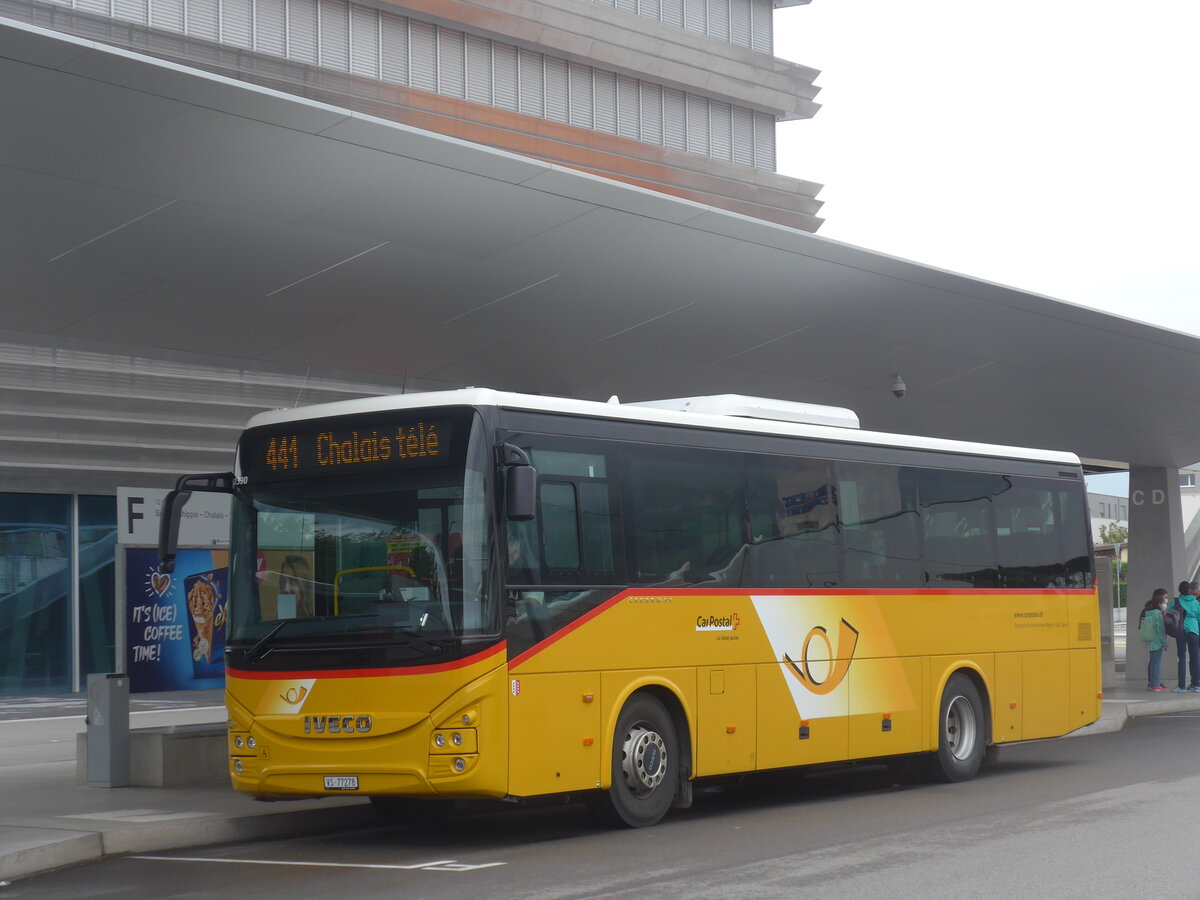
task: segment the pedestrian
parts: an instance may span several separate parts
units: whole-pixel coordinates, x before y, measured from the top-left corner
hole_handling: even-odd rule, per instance
[[[1177,638],[1178,663],[1177,674],[1177,687],[1170,689],[1174,692],[1194,691],[1200,693],[1200,603],[1195,595],[1200,588],[1195,582],[1182,581],[1179,586],[1179,595],[1174,603],[1184,611],[1183,633]]]
[[[1169,592],[1165,589],[1156,589],[1142,611],[1139,620],[1139,637],[1146,643],[1149,654],[1147,691],[1162,692],[1169,690],[1161,683],[1161,659],[1163,651],[1167,644],[1163,614],[1169,603]]]

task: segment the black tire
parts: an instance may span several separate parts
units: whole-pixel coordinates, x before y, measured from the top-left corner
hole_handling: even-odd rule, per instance
[[[679,786],[681,751],[673,720],[661,702],[650,694],[635,694],[621,711],[613,737],[612,756],[612,785],[606,794],[596,796],[593,808],[608,824],[637,828],[650,826],[659,822],[670,808]]]
[[[454,808],[454,801],[400,796],[373,795],[368,798],[376,814],[388,824],[412,830],[425,830],[436,828]]]
[[[974,778],[982,765],[990,738],[986,707],[974,679],[960,672],[951,676],[943,692],[940,705],[938,724],[938,748],[931,760],[930,774],[934,780],[946,782],[960,782]]]

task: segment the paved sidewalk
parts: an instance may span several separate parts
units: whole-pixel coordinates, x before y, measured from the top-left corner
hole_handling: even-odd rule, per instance
[[[79,694],[53,698],[0,698],[0,883],[61,867],[92,861],[106,856],[235,841],[277,837],[359,826],[377,821],[364,797],[264,803],[233,791],[226,782],[170,787],[91,788],[76,781],[76,734],[85,731],[85,702]],[[224,722],[226,718],[220,691],[199,691],[182,694],[135,695],[130,701],[130,728]]]
[[[93,861],[106,856],[318,832],[371,824],[376,821],[366,800],[345,798],[271,803],[259,802],[234,792],[224,783],[182,787],[90,788],[76,782],[75,735],[86,730],[81,697],[0,699],[0,883],[61,867]],[[1134,686],[1107,691],[1101,719],[1071,737],[1118,731],[1133,717],[1200,709],[1200,693],[1149,693]],[[141,695],[131,699],[131,727],[224,722],[220,692],[193,692],[189,695]]]

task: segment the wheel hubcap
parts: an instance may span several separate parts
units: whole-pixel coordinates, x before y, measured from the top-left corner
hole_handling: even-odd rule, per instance
[[[668,761],[666,747],[662,737],[643,723],[638,723],[627,733],[622,750],[622,770],[626,784],[637,793],[648,793],[658,787],[664,779]]]
[[[977,737],[977,723],[974,709],[967,699],[956,695],[947,708],[945,727],[947,746],[954,757],[959,760],[966,760],[973,752]]]

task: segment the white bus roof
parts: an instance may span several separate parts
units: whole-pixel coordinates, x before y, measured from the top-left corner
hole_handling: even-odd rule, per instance
[[[859,444],[1054,463],[1078,467],[1080,460],[1074,453],[858,430],[856,417],[850,410],[727,394],[715,397],[620,403],[615,398],[606,403],[593,401],[505,392],[481,388],[380,396],[264,412],[250,418],[247,429],[316,419],[448,406],[492,407],[566,414],[601,419],[652,423],[756,434],[777,435],[848,444]],[[840,418],[846,425],[815,424],[767,417],[774,406],[813,409],[817,421],[821,421],[822,411],[829,411],[823,421]],[[735,397],[724,405],[738,410],[738,415],[685,411],[694,408],[715,408],[724,404],[697,401],[715,401]]]

